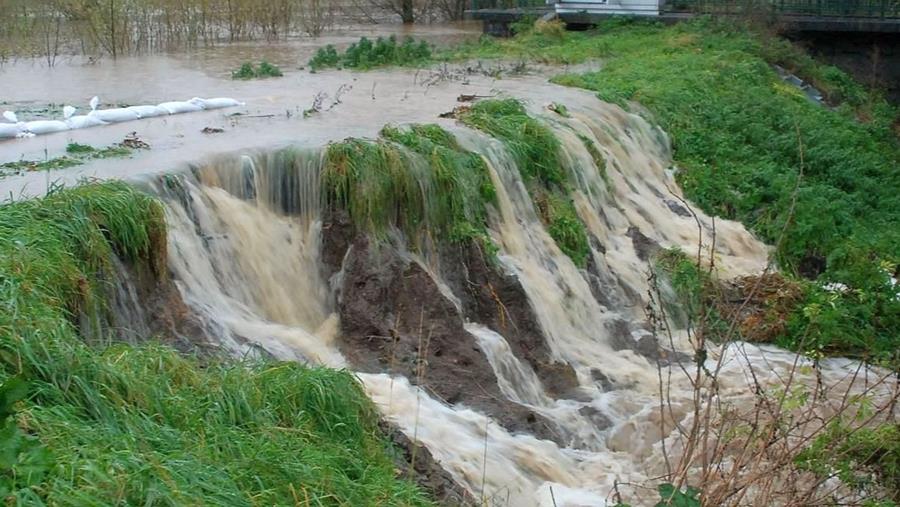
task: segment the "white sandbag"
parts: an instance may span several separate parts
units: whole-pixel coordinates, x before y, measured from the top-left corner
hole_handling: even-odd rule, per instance
[[[115,109],[95,110],[88,114],[104,122],[113,123],[132,121],[140,119],[140,117],[135,111],[124,108],[113,108]]]
[[[232,98],[220,97],[221,98],[198,99],[202,101],[204,109],[216,109],[240,106],[245,104]]]
[[[203,109],[205,109],[204,103],[204,99],[198,97],[194,97],[186,101],[192,104],[200,107]]]
[[[186,101],[175,101],[173,102],[167,102],[161,103],[158,107],[162,108],[170,114],[177,114],[200,111],[204,108],[197,104]]]
[[[79,115],[70,117],[66,121],[70,129],[80,129],[106,125],[109,124],[93,114],[89,114],[87,115]]]
[[[18,137],[22,133],[24,132],[24,124],[18,123],[0,123],[0,139],[5,139]]]
[[[57,120],[36,120],[36,121],[25,122],[25,131],[36,135],[40,135],[69,130],[69,126],[65,122]]]
[[[160,116],[170,114],[167,110],[155,105],[140,105],[136,106],[131,106],[124,109],[135,112],[139,118],[148,118]]]

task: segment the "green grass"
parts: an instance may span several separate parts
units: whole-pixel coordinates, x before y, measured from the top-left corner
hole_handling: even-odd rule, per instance
[[[54,192],[45,199],[18,202],[0,207],[0,380],[7,384],[14,375],[28,380],[27,400],[18,403],[18,427],[37,438],[50,457],[40,481],[28,480],[0,459],[8,501],[31,505],[321,505],[419,505],[428,503],[414,487],[397,479],[387,446],[378,433],[376,411],[350,373],[283,363],[198,362],[163,345],[92,347],[78,335],[74,322],[81,313],[97,321],[105,320],[106,279],[113,252],[130,262],[148,264],[156,273],[165,273],[165,228],[161,204],[121,183],[103,183]],[[14,453],[23,461],[31,451],[20,445]]]
[[[99,159],[125,157],[129,156],[132,152],[130,148],[117,144],[100,149],[87,145],[71,143],[66,146],[66,155],[41,161],[31,160],[22,160],[0,164],[0,177],[6,172],[33,171],[56,170],[80,165],[91,159]]]
[[[378,37],[374,42],[364,36],[357,42],[350,45],[343,53],[339,53],[334,46],[330,45],[318,50],[308,64],[312,71],[328,68],[347,68],[363,70],[387,66],[413,66],[428,63],[432,57],[431,48],[425,40],[417,42],[411,37],[407,37],[400,44],[394,35],[387,38]]]
[[[259,63],[259,66],[255,66],[250,62],[245,62],[236,70],[232,72],[232,79],[249,80],[249,79],[273,77],[282,77],[283,75],[282,71],[275,65],[264,60]]]
[[[584,266],[590,251],[585,227],[578,216],[570,196],[571,186],[562,163],[560,142],[546,125],[528,115],[521,103],[513,99],[479,101],[459,118],[464,124],[482,131],[502,141],[514,158],[528,189],[540,217],[550,234],[562,251],[579,266]]]
[[[448,239],[453,242],[477,241],[491,254],[496,248],[487,235],[486,206],[496,202],[496,193],[484,162],[479,155],[462,149],[453,136],[437,125],[413,125],[405,129],[386,125],[379,140],[350,139],[329,145],[323,180],[329,200],[334,205],[348,210],[351,218],[360,229],[382,236],[392,226],[402,229],[414,247],[423,235],[439,242]]]

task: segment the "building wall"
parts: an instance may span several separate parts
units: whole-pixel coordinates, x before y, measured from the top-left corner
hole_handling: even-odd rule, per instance
[[[598,14],[614,14],[647,15],[655,16],[659,14],[659,0],[577,0],[573,1],[563,0],[557,2],[555,7],[558,14],[573,14],[577,13]]]

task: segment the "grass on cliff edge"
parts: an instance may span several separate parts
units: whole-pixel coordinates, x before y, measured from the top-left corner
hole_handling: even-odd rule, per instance
[[[550,129],[538,120],[529,116],[520,102],[514,99],[493,99],[476,102],[469,110],[462,113],[460,119],[463,123],[502,141],[514,158],[537,211],[549,234],[560,248],[578,267],[584,267],[590,252],[586,229],[578,216],[570,194],[571,187],[560,156],[562,148],[559,141]]]
[[[375,410],[348,372],[304,367],[296,364],[216,362],[203,365],[162,345],[95,347],[85,344],[72,321],[81,313],[104,319],[104,281],[112,253],[164,271],[164,223],[159,203],[121,183],[103,183],[55,192],[46,198],[0,206],[0,381],[9,386],[13,376],[26,380],[28,388],[24,401],[16,403],[18,427],[44,451],[38,452],[17,433],[0,434],[5,446],[0,461],[0,492],[8,503],[27,505],[277,505],[419,505],[428,503],[414,487],[396,478],[386,443],[378,436]]]
[[[602,61],[601,71],[557,76],[555,82],[597,91],[599,98],[628,107],[636,101],[671,135],[679,182],[690,199],[708,213],[741,221],[768,243],[776,244],[787,225],[787,233],[775,254],[781,270],[818,282],[795,314],[781,344],[815,354],[840,354],[896,364],[900,340],[900,284],[891,284],[900,263],[900,152],[897,135],[898,110],[839,70],[817,62],[786,41],[739,26],[705,19],[666,27],[656,23],[613,20],[585,33],[563,32],[545,24],[507,41],[489,39],[463,46],[444,56],[453,59],[480,57],[517,57],[553,63],[580,63],[596,57]],[[781,80],[772,66],[777,64],[813,83],[826,94],[827,105],[814,104],[798,89]],[[850,288],[838,293],[821,290],[827,282],[841,282]],[[796,207],[790,214],[796,188]]]
[[[349,139],[328,145],[322,181],[330,204],[347,210],[357,228],[382,236],[392,227],[402,230],[413,247],[421,247],[421,240],[436,242],[447,240],[457,243],[475,241],[491,255],[497,250],[487,234],[487,205],[496,203],[496,192],[484,161],[479,155],[462,149],[451,134],[435,124],[418,124],[405,127],[385,126],[377,140]]]

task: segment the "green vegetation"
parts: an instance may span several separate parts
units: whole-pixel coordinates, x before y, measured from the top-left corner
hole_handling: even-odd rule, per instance
[[[339,54],[335,47],[331,45],[321,48],[309,62],[309,67],[314,71],[326,68],[338,68],[342,67],[363,70],[390,65],[409,66],[426,63],[431,59],[432,55],[431,47],[424,41],[417,42],[412,38],[407,36],[401,44],[397,42],[396,37],[392,35],[388,38],[378,37],[374,43],[366,37],[362,37],[359,42],[351,44],[343,54]]]
[[[232,72],[232,79],[238,79],[245,80],[257,78],[278,77],[282,77],[283,75],[282,71],[275,65],[264,60],[256,67],[250,62],[245,62],[236,70]]]
[[[501,140],[514,157],[541,219],[547,227],[549,233],[563,252],[579,266],[584,266],[590,251],[585,227],[578,216],[570,195],[570,185],[560,157],[561,147],[553,132],[539,121],[528,116],[521,103],[513,99],[480,101],[460,116],[462,122]]]
[[[778,344],[813,354],[839,354],[896,365],[900,336],[900,284],[891,284],[900,263],[900,183],[900,147],[892,126],[899,116],[896,109],[834,67],[822,66],[783,39],[754,32],[735,24],[703,19],[673,26],[626,20],[612,20],[589,32],[559,34],[547,28],[529,30],[509,41],[486,39],[442,54],[446,60],[479,57],[523,58],[552,63],[579,63],[595,58],[604,60],[603,71],[557,76],[556,83],[596,90],[600,98],[626,107],[638,101],[672,137],[679,181],[689,198],[708,213],[741,221],[768,243],[777,244],[776,258],[782,271],[819,282],[809,287]],[[824,93],[831,108],[816,103],[779,77],[772,65],[779,65],[811,82]],[[820,286],[837,281],[849,287],[846,291],[825,291]]]
[[[333,205],[347,209],[356,226],[381,236],[391,225],[404,231],[411,242],[418,242],[422,233],[457,242],[476,241],[491,254],[496,250],[486,232],[486,205],[496,202],[496,194],[485,163],[479,155],[462,149],[452,135],[436,125],[412,125],[407,130],[389,126],[382,129],[380,141],[350,139],[329,145],[323,179],[329,198]]]
[[[348,372],[308,368],[292,363],[229,363],[208,359],[202,364],[163,345],[92,347],[80,336],[75,323],[85,319],[102,323],[107,316],[105,274],[110,274],[113,252],[128,262],[146,265],[155,273],[165,273],[165,231],[162,205],[122,183],[106,183],[53,192],[43,200],[20,201],[0,207],[0,376],[0,417],[18,424],[5,426],[0,481],[8,503],[26,505],[271,505],[289,502],[304,505],[418,505],[428,503],[414,487],[396,478],[386,443],[379,438],[374,408]],[[28,396],[20,382],[16,378],[28,380]],[[19,414],[9,414],[13,403]]]
[[[91,159],[98,159],[122,157],[129,156],[133,150],[119,143],[105,148],[99,149],[86,145],[75,143],[69,143],[66,148],[66,155],[42,161],[22,160],[0,164],[0,177],[9,172],[30,171],[56,170],[80,165]]]
[[[607,171],[607,163],[605,157],[600,153],[593,140],[582,134],[578,133],[577,135],[592,158],[596,167],[597,167],[604,182],[608,188],[610,183]]]
[[[679,490],[673,485],[668,483],[664,483],[659,485],[657,489],[661,500],[655,504],[655,507],[701,507],[701,502],[699,497],[700,493],[696,488],[688,487],[683,491]],[[619,503],[613,507],[631,507],[629,504]]]
[[[853,430],[843,424],[835,422],[797,457],[797,463],[801,469],[811,471],[822,477],[829,477],[835,474],[845,484],[863,494],[866,499],[865,505],[871,507],[894,507],[900,503],[900,424],[886,424],[872,428],[860,428]]]
[[[15,416],[17,403],[27,396],[27,384],[20,378],[13,377],[4,382],[0,389],[0,460],[0,497],[8,498],[17,491],[39,485],[52,464],[52,457],[44,446],[33,436],[27,434],[18,427]]]

